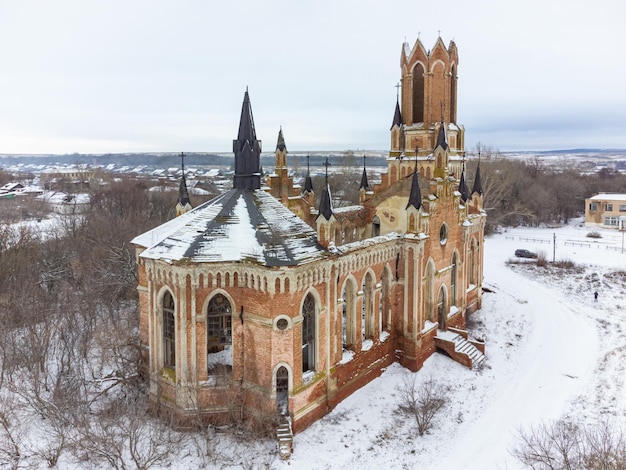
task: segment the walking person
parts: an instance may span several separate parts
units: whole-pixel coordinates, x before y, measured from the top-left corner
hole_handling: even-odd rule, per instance
[[[594,293],[594,301],[597,302],[598,298],[598,293],[596,290]]]

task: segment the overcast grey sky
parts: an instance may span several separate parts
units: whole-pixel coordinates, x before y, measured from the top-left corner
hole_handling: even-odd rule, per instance
[[[401,46],[405,39],[412,47],[419,34],[426,49],[432,48],[439,34],[446,45],[454,38],[459,50],[458,120],[466,129],[466,150],[470,150],[479,142],[504,150],[529,150],[592,147],[626,148],[626,0],[455,0],[438,2],[417,0],[399,2],[363,0],[202,1],[198,0],[0,0],[0,153],[79,153],[157,151],[231,151],[246,85],[249,89],[258,136],[266,151],[273,151],[281,124],[289,151],[389,149],[389,130],[395,105]]]

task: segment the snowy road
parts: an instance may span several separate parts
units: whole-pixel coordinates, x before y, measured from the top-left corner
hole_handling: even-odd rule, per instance
[[[450,453],[435,469],[463,468],[467,469],[502,468],[517,468],[518,464],[510,455],[509,451],[520,427],[560,417],[564,406],[579,393],[591,377],[597,358],[598,338],[595,326],[576,310],[560,292],[516,274],[503,264],[490,264],[485,275],[486,280],[495,279],[493,286],[499,299],[492,299],[493,294],[486,294],[483,309],[493,316],[504,316],[514,323],[525,325],[524,338],[516,352],[509,357],[501,352],[509,346],[499,341],[495,352],[493,342],[487,346],[493,373],[505,379],[493,381],[494,390],[482,399],[487,400],[478,419],[457,435],[455,442],[451,442]],[[502,311],[503,307],[510,311]]]

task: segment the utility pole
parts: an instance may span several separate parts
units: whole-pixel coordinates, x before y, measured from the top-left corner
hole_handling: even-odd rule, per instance
[[[555,263],[556,243],[556,235],[557,234],[553,233],[553,263]]]

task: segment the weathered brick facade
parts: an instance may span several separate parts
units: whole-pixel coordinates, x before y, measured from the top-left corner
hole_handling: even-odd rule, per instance
[[[260,422],[281,412],[290,414],[295,432],[301,430],[331,410],[340,401],[376,377],[394,360],[416,372],[436,349],[435,338],[438,330],[466,328],[466,315],[481,307],[484,216],[481,190],[464,200],[450,155],[460,153],[450,147],[445,132],[433,117],[439,101],[446,99],[445,117],[456,119],[456,86],[444,72],[457,67],[456,45],[446,50],[439,39],[431,54],[403,54],[403,111],[409,120],[392,129],[392,134],[414,125],[411,116],[418,106],[404,103],[413,99],[405,78],[419,55],[433,77],[445,76],[443,83],[429,77],[423,112],[430,117],[432,147],[427,155],[399,155],[392,146],[387,173],[373,190],[362,188],[360,205],[336,211],[311,208],[314,195],[295,189],[287,171],[287,153],[281,131],[276,153],[276,172],[268,181],[270,193],[317,231],[316,255],[298,262],[280,263],[247,258],[213,262],[209,255],[199,261],[191,256],[154,255],[150,248],[169,234],[159,228],[135,239],[139,272],[140,327],[151,399],[184,419],[199,416],[220,421],[252,417]],[[205,215],[215,206],[199,207],[184,215],[189,220],[202,216],[208,220],[203,239],[209,239],[211,228],[234,218]],[[168,294],[174,299],[172,318],[164,303]],[[462,145],[462,130],[456,134],[456,145]],[[178,228],[179,239],[185,239],[184,229]],[[257,230],[267,225],[258,221]]]

